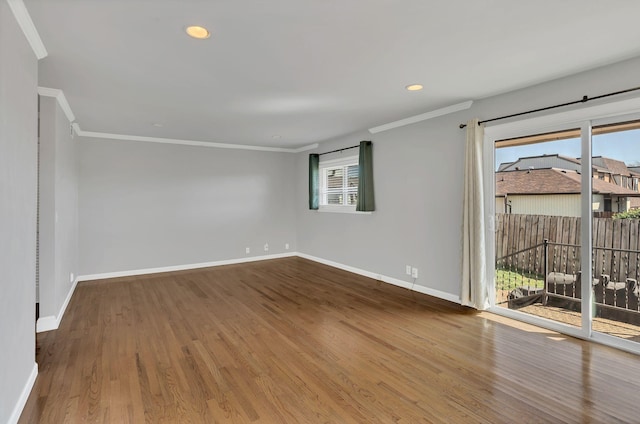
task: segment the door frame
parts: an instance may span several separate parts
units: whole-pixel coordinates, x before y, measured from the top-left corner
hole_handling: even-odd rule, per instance
[[[495,142],[499,140],[521,137],[529,135],[579,128],[581,129],[581,146],[582,162],[582,172],[581,214],[589,219],[581,219],[581,264],[591,264],[592,242],[592,186],[591,169],[592,161],[591,128],[597,125],[628,120],[640,119],[640,96],[622,100],[556,113],[487,126],[485,130],[483,149],[483,158],[484,196],[485,200],[484,211],[487,222],[485,226],[486,254],[486,280],[489,284],[490,307],[488,311],[571,336],[600,343],[638,354],[640,354],[640,343],[592,331],[593,302],[590,300],[592,295],[589,284],[582,284],[582,314],[581,327],[577,328],[551,320],[500,307],[495,306],[495,175]],[[592,270],[590,266],[582,268],[582,281],[592,281]]]

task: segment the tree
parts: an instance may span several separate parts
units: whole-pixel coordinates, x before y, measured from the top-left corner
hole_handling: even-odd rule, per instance
[[[640,209],[632,209],[627,211],[614,214],[613,217],[615,219],[640,219]]]

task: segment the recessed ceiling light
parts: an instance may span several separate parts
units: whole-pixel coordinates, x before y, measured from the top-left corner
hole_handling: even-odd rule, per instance
[[[153,123],[151,124],[155,127],[163,127],[163,124],[161,123]]]
[[[272,139],[279,139],[282,137],[279,135],[274,135],[273,134]]]
[[[406,89],[409,91],[418,91],[423,89],[423,86],[420,84],[414,84],[406,86]]]
[[[210,37],[210,33],[206,28],[199,26],[190,26],[186,28],[186,33],[193,38],[200,39],[206,39]]]

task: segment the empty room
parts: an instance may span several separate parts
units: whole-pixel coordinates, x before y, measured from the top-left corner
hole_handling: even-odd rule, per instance
[[[0,423],[637,423],[640,382],[640,103],[640,2],[583,0],[520,2],[505,0],[202,1],[154,0],[0,0]]]

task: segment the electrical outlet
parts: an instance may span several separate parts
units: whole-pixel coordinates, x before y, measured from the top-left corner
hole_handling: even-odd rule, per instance
[[[245,250],[246,254],[249,254],[250,252],[250,248],[248,247],[247,246]]]
[[[71,284],[74,280],[74,273],[70,273],[70,277],[69,277],[70,279]]]
[[[269,246],[268,243],[265,243],[264,247],[264,251],[267,252],[269,250]]]
[[[412,273],[412,267],[410,265],[406,265],[406,275],[411,275]]]
[[[412,268],[411,271],[411,276],[414,278],[418,278],[418,269],[416,268]]]
[[[290,246],[289,243],[285,243],[285,250],[289,250]]]

